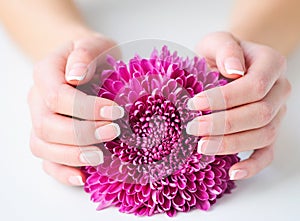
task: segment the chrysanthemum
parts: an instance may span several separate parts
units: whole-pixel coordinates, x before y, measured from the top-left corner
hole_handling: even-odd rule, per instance
[[[117,139],[105,143],[100,147],[104,153],[104,163],[96,167],[87,166],[83,168],[87,176],[85,191],[91,194],[91,199],[99,204],[98,209],[113,206],[119,207],[120,212],[133,213],[140,216],[166,213],[170,216],[174,216],[179,211],[186,212],[194,208],[206,210],[220,197],[225,193],[229,193],[234,186],[233,181],[229,180],[228,171],[230,167],[238,161],[238,157],[234,155],[218,156],[207,156],[197,153],[197,143],[202,138],[187,135],[185,130],[187,123],[197,116],[210,113],[208,112],[191,111],[187,109],[187,101],[196,94],[204,90],[226,84],[226,80],[220,77],[218,72],[206,70],[206,63],[204,59],[184,59],[178,56],[176,52],[171,54],[165,45],[160,53],[155,50],[148,59],[137,56],[130,60],[128,65],[121,61],[116,61],[111,57],[107,59],[113,69],[103,71],[96,89],[98,96],[113,100],[125,109],[125,116],[117,121],[121,129],[121,134]]]

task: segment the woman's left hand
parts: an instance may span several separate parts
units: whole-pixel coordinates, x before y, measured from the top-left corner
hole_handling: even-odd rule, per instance
[[[284,75],[286,68],[286,62],[285,58],[272,48],[262,45],[244,41],[238,41],[232,34],[224,32],[219,32],[208,35],[198,46],[198,51],[205,57],[212,68],[217,68],[225,77],[232,78],[241,77],[223,86],[202,92],[189,100],[188,105],[190,109],[199,110],[216,110],[218,111],[208,115],[198,117],[189,123],[187,129],[188,134],[203,137],[199,142],[198,151],[207,155],[216,155],[231,154],[250,150],[254,150],[253,154],[247,159],[233,165],[229,172],[231,179],[237,180],[251,177],[256,174],[272,162],[274,145],[279,129],[280,123],[286,111],[286,101],[291,89],[290,83]]]

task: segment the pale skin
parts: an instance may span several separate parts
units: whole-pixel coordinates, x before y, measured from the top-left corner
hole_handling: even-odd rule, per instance
[[[0,0],[0,17],[12,37],[20,46],[36,63],[34,71],[34,84],[28,97],[33,126],[30,145],[33,154],[43,159],[43,167],[46,172],[62,183],[77,186],[81,186],[86,179],[78,167],[89,164],[92,160],[96,165],[102,162],[102,154],[94,144],[110,140],[118,136],[118,126],[110,122],[122,116],[122,112],[113,101],[89,96],[79,92],[72,85],[89,81],[93,75],[86,67],[97,55],[115,45],[112,40],[92,30],[87,26],[73,2],[69,0],[36,0],[8,1]],[[197,46],[197,51],[207,58],[211,67],[219,69],[224,76],[238,79],[222,87],[198,94],[190,102],[191,108],[199,110],[211,109],[223,111],[194,119],[188,132],[193,135],[204,137],[198,148],[200,152],[208,154],[227,154],[250,150],[254,150],[253,154],[247,159],[232,166],[229,172],[231,179],[243,179],[252,177],[272,162],[274,146],[280,123],[286,111],[286,100],[291,90],[290,84],[284,75],[286,63],[284,56],[289,54],[300,41],[300,15],[296,9],[300,7],[300,2],[296,0],[278,0],[254,1],[238,0],[232,14],[230,32],[213,33],[204,38]],[[64,115],[73,116],[84,120],[76,122],[80,125],[84,139],[77,138],[73,132],[73,119]],[[79,93],[79,101],[87,108],[79,108],[74,111],[74,95]],[[83,155],[92,157],[88,164]],[[256,4],[260,4],[258,11]]]

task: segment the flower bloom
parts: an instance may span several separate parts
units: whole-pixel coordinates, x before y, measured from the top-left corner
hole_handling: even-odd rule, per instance
[[[125,109],[125,116],[117,121],[121,129],[121,135],[113,141],[107,142],[99,146],[104,152],[104,163],[95,167],[90,166],[82,167],[87,176],[85,191],[91,194],[91,200],[99,204],[98,210],[111,206],[119,207],[120,212],[133,213],[140,216],[149,216],[159,213],[165,213],[170,216],[174,216],[178,211],[187,212],[194,208],[208,210],[213,203],[225,193],[229,193],[235,187],[234,182],[229,179],[228,169],[239,160],[237,155],[208,156],[197,153],[197,144],[201,137],[187,135],[185,131],[187,123],[197,117],[211,112],[191,111],[187,109],[187,100],[204,90],[226,84],[226,80],[222,78],[218,72],[207,70],[205,60],[196,57],[192,59],[179,57],[176,52],[172,54],[165,45],[160,53],[154,50],[149,59],[136,56],[130,60],[128,65],[121,61],[116,61],[110,56],[107,60],[113,69],[103,71],[97,84],[94,89],[98,96],[113,100]]]

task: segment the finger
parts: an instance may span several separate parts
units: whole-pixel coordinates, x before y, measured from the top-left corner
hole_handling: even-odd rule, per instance
[[[217,155],[232,154],[245,151],[262,148],[271,144],[276,140],[278,129],[281,121],[286,111],[284,106],[272,121],[265,127],[248,131],[222,136],[202,137],[198,144],[198,152],[203,154],[210,155]]]
[[[30,101],[30,109],[33,122],[34,129],[36,134],[39,138],[48,142],[60,144],[75,145],[83,146],[84,145],[90,145],[107,141],[111,140],[120,135],[120,129],[117,124],[104,121],[84,121],[67,117],[50,112],[44,104],[39,94],[35,90],[37,89],[32,89]]]
[[[124,113],[124,110],[114,102],[110,100],[88,95],[78,90],[67,84],[64,78],[64,71],[66,56],[70,52],[70,48],[64,48],[35,66],[34,75],[35,84],[38,90],[41,94],[47,106],[51,111],[62,114],[88,120],[114,120],[123,117]]]
[[[188,103],[188,107],[193,110],[219,110],[231,108],[260,100],[265,97],[265,96],[273,86],[278,79],[284,72],[286,68],[286,61],[284,57],[270,48],[265,46],[262,46],[252,43],[245,42],[240,44],[245,52],[245,57],[248,64],[249,62],[249,67],[246,75],[221,87],[214,88],[200,93],[191,98]]]
[[[282,78],[276,82],[272,89],[263,100],[238,107],[226,111],[222,111],[210,114],[197,117],[187,124],[187,133],[196,136],[221,135],[226,134],[230,134],[244,131],[259,128],[264,126],[271,122],[271,121],[275,116],[278,112],[280,108],[286,101],[291,89],[289,84],[287,80]]]
[[[67,185],[76,186],[83,186],[85,181],[85,176],[83,172],[78,168],[71,167],[54,163],[47,161],[43,161],[43,168],[45,172],[60,182]]]
[[[87,165],[96,166],[103,163],[103,153],[98,147],[94,146],[85,147],[71,146],[63,145],[48,143],[40,139],[32,132],[30,140],[30,147],[33,154],[37,157],[49,161],[70,166],[85,166]]]
[[[106,99],[88,95],[68,85],[62,85],[58,91],[56,91],[55,97],[50,101],[51,103],[50,107],[53,112],[60,113],[66,115],[72,116],[83,119],[92,120],[115,120],[124,117],[124,109],[111,100]]]
[[[204,38],[198,46],[197,51],[209,61],[211,67],[217,67],[223,76],[234,79],[238,78],[244,75],[245,71],[245,63],[243,51],[238,41],[232,34],[225,32],[217,32]]]
[[[104,121],[95,121],[97,122],[89,121],[82,121],[75,119],[69,118],[59,115],[53,115],[53,114],[44,117],[41,128],[41,132],[40,134],[42,139],[48,142],[60,144],[75,145],[83,146],[86,145],[91,145],[104,142],[110,141],[114,139],[120,135],[120,127],[115,123],[111,123]]]
[[[249,159],[244,160],[235,164],[231,167],[229,173],[231,181],[232,180],[237,180],[249,178],[255,175],[269,165],[273,161],[274,155],[274,145],[271,145],[264,148],[257,150],[251,155]]]
[[[103,55],[110,49],[115,46],[115,43],[111,40],[99,34],[98,34],[89,38],[78,40],[73,42],[73,48],[71,52],[68,57],[66,67],[66,72],[65,77],[67,82],[74,85],[82,84],[86,83],[91,80],[95,73],[97,65],[99,65],[99,60],[96,59],[98,58],[102,59],[100,63],[104,63],[107,57]],[[112,51],[109,52],[112,53]]]

